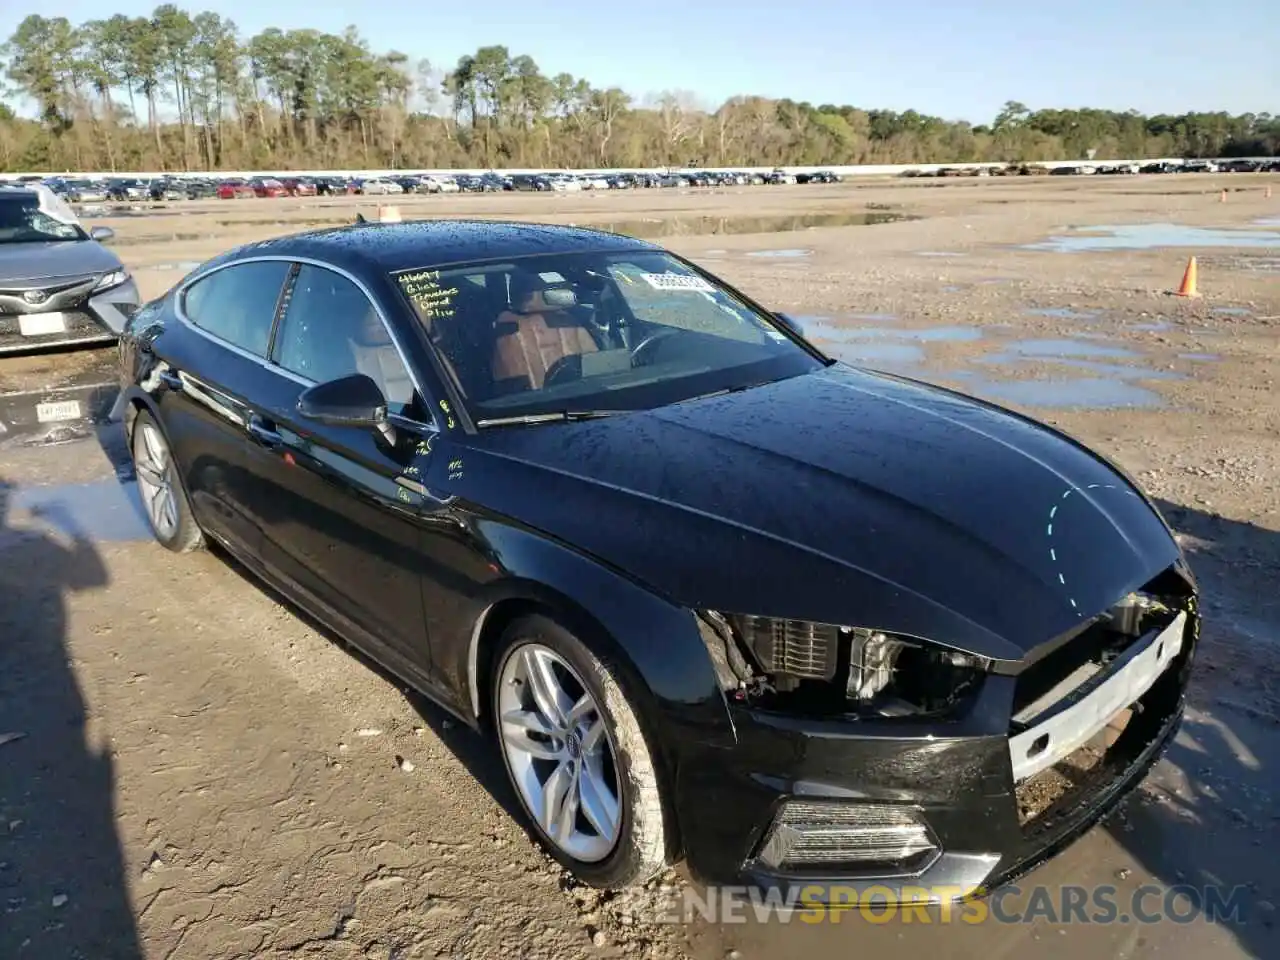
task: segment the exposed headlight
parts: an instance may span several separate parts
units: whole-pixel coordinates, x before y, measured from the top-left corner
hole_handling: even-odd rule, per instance
[[[945,712],[977,688],[991,663],[986,658],[920,641],[868,630],[854,630],[846,688],[848,699],[883,716],[902,716]]]
[[[93,289],[93,292],[99,292],[119,286],[129,280],[130,276],[126,269],[121,268],[105,274],[101,277]]]
[[[832,709],[874,716],[897,717],[946,714],[978,688],[991,663],[985,658],[917,639],[868,629],[749,615],[706,614],[708,624],[719,623],[730,629],[758,670],[756,677],[776,695],[797,699],[795,705],[803,708]],[[735,670],[747,689],[754,684]]]

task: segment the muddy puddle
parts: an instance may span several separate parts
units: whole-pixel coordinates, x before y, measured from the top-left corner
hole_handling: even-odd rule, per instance
[[[1193,247],[1280,248],[1280,232],[1255,229],[1206,228],[1164,223],[1128,225],[1104,225],[1081,228],[1071,228],[1071,232],[1051,236],[1043,241],[1023,245],[1023,249],[1057,252],[1108,251],[1117,250],[1145,250],[1169,247]]]
[[[109,541],[144,541],[152,538],[135,481],[122,481],[112,478],[88,483],[15,487],[4,492],[7,498],[7,526],[0,533],[0,548],[10,541],[38,534],[49,527],[62,535],[76,540]]]
[[[1058,319],[1069,320],[1090,321],[1101,317],[1101,311],[1085,310],[1080,310],[1064,307],[1039,307],[1037,308],[1030,308],[1023,311],[1027,315]]]
[[[648,239],[673,236],[728,235],[794,232],[818,228],[879,225],[921,219],[916,216],[894,211],[872,210],[856,212],[761,216],[709,216],[649,218],[598,223],[585,223],[581,226]],[[755,255],[792,256],[806,256],[810,251],[784,250],[780,251],[756,251]]]
[[[794,317],[801,325],[807,337],[817,342],[842,343],[853,343],[864,340],[897,339],[931,342],[965,342],[982,339],[982,330],[976,327],[958,326],[945,326],[925,328],[899,328],[862,325],[862,321],[872,320],[895,319],[891,314],[855,314],[847,318],[856,322],[850,324],[834,321],[829,316],[799,315]]]
[[[864,318],[796,315],[807,337],[832,357],[851,364],[953,383],[964,391],[998,401],[1034,407],[1069,409],[1097,409],[1163,406],[1163,397],[1140,382],[1186,379],[1185,373],[1153,365],[1155,359],[1140,350],[1107,342],[1104,333],[1087,333],[1071,337],[1009,339],[1018,329],[1008,324],[906,328],[877,325]],[[930,369],[930,348],[939,344],[989,343],[989,350],[965,361],[972,367],[938,373]],[[1207,361],[1217,358],[1208,354],[1182,357]],[[1054,308],[1046,308],[1054,318],[1063,314]]]
[[[1004,349],[1010,353],[1026,358],[1046,359],[1088,357],[1138,357],[1136,352],[1127,348],[1109,345],[1090,340],[1080,340],[1068,338],[1050,338],[1020,340],[1006,345]]]
[[[949,372],[945,378],[955,381],[962,390],[994,401],[1041,408],[1091,410],[1126,408],[1156,408],[1164,405],[1164,399],[1154,391],[1126,381],[1107,378],[1074,378],[1055,380],[1000,380],[984,376],[972,371],[962,370]]]
[[[749,258],[783,259],[792,260],[805,258],[812,254],[812,250],[797,248],[786,248],[780,249],[751,251],[745,254]]]
[[[6,358],[0,369],[0,448],[16,445],[49,445],[79,440],[93,435],[96,427],[106,421],[119,393],[114,349]]]
[[[1072,356],[1044,356],[1020,354],[1015,352],[997,352],[978,357],[974,362],[986,365],[1011,365],[1031,363],[1040,363],[1083,370],[1121,380],[1168,380],[1185,379],[1185,375],[1173,370],[1139,366],[1128,366],[1121,364]]]

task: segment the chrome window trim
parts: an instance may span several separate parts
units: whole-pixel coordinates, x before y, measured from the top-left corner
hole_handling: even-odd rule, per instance
[[[239,265],[257,262],[284,262],[290,264],[307,265],[331,271],[352,282],[362,293],[373,307],[389,336],[416,392],[423,401],[432,419],[427,423],[398,415],[393,416],[404,425],[438,433],[440,429],[430,398],[413,366],[409,361],[401,339],[367,286],[361,279],[341,267],[313,258],[295,255],[274,254],[241,258],[222,263],[183,280],[174,297],[174,314],[186,326],[207,339],[277,374],[307,387],[314,386],[317,382],[290,371],[266,357],[262,357],[229,342],[204,329],[187,315],[185,309],[185,297],[191,287],[221,271]],[[270,350],[288,305],[286,300],[283,311],[277,301],[277,313],[273,318],[268,344]],[[296,281],[297,271],[290,271],[281,287],[282,293]]]

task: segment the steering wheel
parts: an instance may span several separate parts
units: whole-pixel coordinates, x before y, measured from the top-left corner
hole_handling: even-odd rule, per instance
[[[678,331],[674,328],[668,327],[655,331],[644,338],[631,350],[630,361],[632,368],[642,366],[651,361],[650,355],[654,352],[655,345]]]
[[[546,371],[543,382],[544,387],[582,378],[582,354],[573,353],[565,355],[555,360]]]

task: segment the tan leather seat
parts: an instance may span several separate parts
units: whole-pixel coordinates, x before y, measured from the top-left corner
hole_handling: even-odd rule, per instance
[[[566,312],[548,306],[540,291],[534,291],[526,298],[522,314],[504,310],[498,319],[492,369],[495,382],[520,377],[527,378],[531,389],[540,389],[550,368],[563,357],[595,352],[599,349],[589,331],[569,317]]]
[[[388,332],[375,310],[370,306],[364,316],[356,338],[348,340],[356,373],[365,374],[375,381],[393,410],[411,404],[414,390],[412,381]]]

